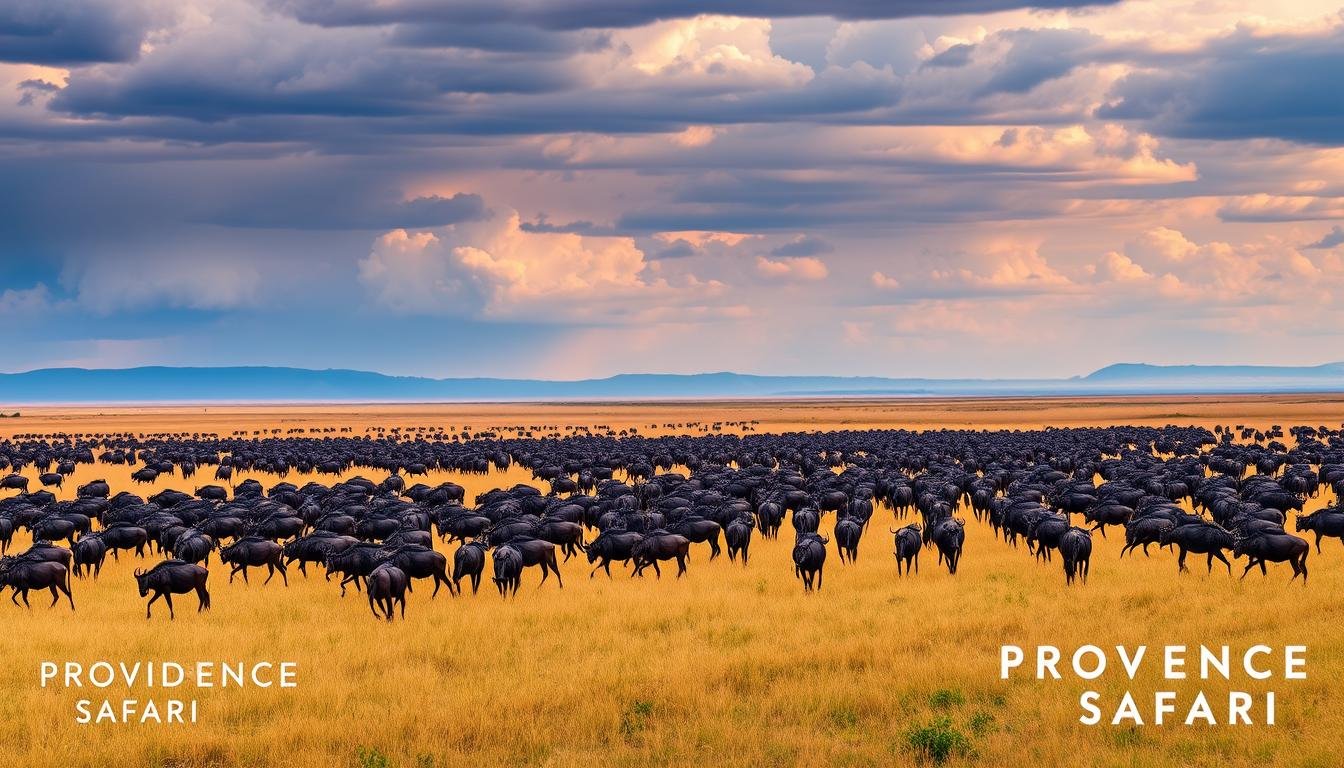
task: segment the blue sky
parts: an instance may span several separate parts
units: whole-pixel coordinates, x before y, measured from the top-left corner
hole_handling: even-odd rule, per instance
[[[258,364],[364,368],[404,374],[581,377],[647,371],[972,376],[1073,376],[1116,361],[1306,364],[1344,358],[1344,9],[1339,2],[1047,2],[1032,8],[1014,0],[779,2],[760,0],[500,0],[442,3],[425,0],[13,0],[0,7],[0,315],[12,341],[1,367]]]

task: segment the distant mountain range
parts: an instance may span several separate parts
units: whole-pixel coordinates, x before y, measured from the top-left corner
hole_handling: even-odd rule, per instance
[[[947,379],[817,376],[762,376],[731,373],[675,374],[624,374],[605,378],[568,381],[490,378],[436,378],[396,376],[364,371],[333,369],[319,370],[279,367],[144,367],[121,369],[54,368],[0,375],[0,403],[7,405],[53,403],[143,402],[396,402],[626,400],[779,397],[975,396],[1344,391],[1344,362],[1309,367],[1112,365],[1085,376],[1062,379]]]

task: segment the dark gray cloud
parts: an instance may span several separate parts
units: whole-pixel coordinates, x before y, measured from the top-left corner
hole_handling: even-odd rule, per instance
[[[121,62],[135,59],[148,32],[158,20],[151,5],[119,0],[4,0],[0,5],[0,61],[61,66],[79,65],[97,62]]]
[[[834,248],[829,242],[809,235],[804,235],[796,238],[771,250],[771,255],[783,257],[803,257],[820,255],[832,252]]]
[[[1311,249],[1331,249],[1344,244],[1344,227],[1336,225],[1319,240],[1304,247]]]
[[[976,47],[974,44],[965,43],[954,45],[929,59],[924,65],[928,67],[961,67],[966,65],[970,62],[971,56]]]
[[[258,204],[253,200],[225,210],[209,221],[225,226],[256,228],[383,230],[398,228],[427,228],[483,219],[490,215],[480,195],[459,193],[450,197],[434,196],[420,197],[405,201],[393,199],[388,195],[371,200],[362,194],[335,197],[315,189],[302,189],[297,195],[286,196],[290,201],[285,205]],[[266,197],[273,201],[276,196],[273,192]]]
[[[1066,75],[1085,61],[1082,52],[1101,41],[1100,37],[1083,29],[1040,29],[1036,30],[1017,30],[1004,33],[1004,37],[1012,41],[1012,48],[995,68],[992,75],[982,88],[982,94],[1008,93],[1025,93],[1043,83]]]
[[[1344,70],[1344,28],[1337,27],[1326,35],[1262,37],[1248,32],[1239,32],[1205,48],[1203,59],[1184,66],[1137,72],[1118,82],[1107,105],[1098,110],[1099,118],[1143,121],[1160,134],[1185,138],[1222,139],[1273,138],[1305,143],[1337,145],[1344,144]]]
[[[456,0],[447,3],[436,0],[393,0],[372,4],[358,0],[272,0],[272,4],[307,22],[331,26],[372,25],[405,22],[430,22],[460,24],[524,24],[551,29],[615,28],[639,26],[654,21],[712,14],[778,18],[824,16],[845,20],[886,19],[985,13],[1026,8],[1070,8],[1113,4],[1119,0],[834,0],[822,4],[811,0],[550,0]]]

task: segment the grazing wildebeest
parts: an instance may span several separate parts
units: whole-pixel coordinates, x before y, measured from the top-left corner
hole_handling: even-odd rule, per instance
[[[1299,515],[1296,520],[1295,527],[1298,532],[1311,531],[1315,534],[1315,542],[1318,553],[1321,553],[1321,539],[1326,536],[1344,539],[1344,507],[1337,507],[1322,509],[1305,516]]]
[[[505,544],[495,548],[493,554],[494,581],[502,597],[516,594],[521,584],[521,576],[523,568],[523,557],[520,551],[511,545]]]
[[[395,604],[400,604],[401,618],[405,618],[406,593],[410,579],[408,575],[391,562],[384,562],[377,567],[367,576],[368,588],[367,592],[370,608],[376,618],[386,618],[387,622],[392,622]],[[384,615],[380,616],[379,611],[381,607]]]
[[[633,576],[642,576],[643,570],[650,565],[654,568],[657,578],[661,577],[659,561],[676,559],[678,566],[677,578],[680,578],[686,571],[686,564],[689,553],[690,540],[684,536],[660,529],[656,529],[645,535],[632,549],[632,558],[634,565]]]
[[[283,582],[287,587],[287,570],[282,558],[283,548],[276,542],[249,535],[220,550],[220,561],[232,566],[229,580],[231,584],[236,573],[242,572],[245,583],[248,583],[247,568],[266,566],[269,574],[263,584],[268,584],[277,571],[282,575]]]
[[[1160,539],[1161,546],[1175,545],[1178,549],[1178,573],[1189,570],[1185,564],[1187,553],[1206,554],[1208,572],[1211,573],[1212,563],[1215,558],[1223,562],[1231,575],[1230,561],[1223,555],[1223,550],[1232,548],[1236,542],[1232,533],[1213,523],[1201,523],[1178,525],[1168,523],[1163,529]]]
[[[1235,557],[1248,556],[1248,562],[1241,579],[1256,565],[1260,565],[1262,575],[1267,574],[1266,562],[1288,562],[1294,571],[1290,581],[1302,576],[1305,585],[1307,578],[1307,568],[1306,563],[1310,548],[1307,541],[1299,537],[1285,533],[1280,534],[1261,533],[1237,539],[1234,545],[1233,553]]]
[[[484,540],[474,539],[461,545],[454,553],[453,590],[454,594],[461,594],[460,580],[465,577],[469,577],[474,595],[477,592],[485,564],[488,545]]]
[[[39,482],[45,487],[62,487],[64,480],[64,475],[56,472],[47,472],[39,475]]]
[[[810,592],[815,588],[819,590],[822,585],[822,573],[826,556],[827,539],[813,532],[799,531],[792,556],[795,567],[795,575],[802,579],[805,591]]]
[[[633,556],[635,546],[643,539],[643,535],[638,532],[608,529],[601,534],[586,546],[586,553],[590,564],[597,563],[590,573],[591,579],[599,568],[604,569],[610,578],[610,563],[615,561],[628,563]]]
[[[198,565],[177,560],[165,560],[146,572],[137,569],[134,573],[141,598],[147,596],[152,590],[153,594],[147,605],[146,618],[151,618],[151,606],[157,600],[162,596],[170,609],[170,620],[175,618],[173,604],[171,598],[171,594],[185,594],[195,590],[199,601],[198,612],[210,609],[210,596],[206,586],[208,577],[207,569]]]
[[[852,517],[842,517],[836,523],[833,536],[837,544],[838,553],[842,562],[856,562],[858,547],[863,531],[863,526],[860,521]]]
[[[140,484],[151,484],[155,482],[159,475],[158,471],[149,467],[144,467],[132,473],[131,477],[134,482]]]
[[[912,523],[898,530],[891,531],[894,535],[894,552],[898,567],[898,575],[909,575],[913,565],[914,573],[918,573],[918,558],[922,545],[921,527],[919,523]],[[904,574],[902,574],[902,563],[904,563]]]
[[[1075,578],[1080,578],[1085,585],[1090,569],[1090,557],[1092,550],[1092,540],[1089,530],[1073,526],[1068,529],[1059,539],[1058,549],[1062,558],[1067,584],[1072,584]]]
[[[958,518],[946,518],[937,523],[934,527],[931,539],[939,553],[939,563],[946,562],[950,573],[955,575],[963,550],[965,536],[964,527],[964,521]]]
[[[11,474],[0,480],[0,489],[6,489],[17,490],[23,493],[27,492],[29,482],[28,478],[18,474]]]
[[[748,514],[732,519],[724,529],[725,542],[729,557],[731,562],[735,562],[738,552],[742,557],[743,565],[747,565],[748,553],[754,528],[753,518]]]
[[[8,587],[14,590],[10,600],[18,605],[18,597],[22,596],[25,607],[31,608],[28,597],[29,591],[35,589],[49,589],[52,595],[51,607],[59,601],[59,593],[64,593],[68,598],[72,612],[75,608],[69,586],[69,572],[66,566],[59,562],[40,560],[25,560],[21,558],[4,558],[0,563],[0,588]]]

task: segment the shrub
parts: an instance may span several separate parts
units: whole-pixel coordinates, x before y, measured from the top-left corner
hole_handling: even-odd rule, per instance
[[[948,717],[938,717],[930,723],[912,728],[906,735],[907,745],[915,754],[917,762],[929,761],[936,765],[941,765],[954,755],[964,755],[970,752],[970,740],[959,730],[955,728]]]

